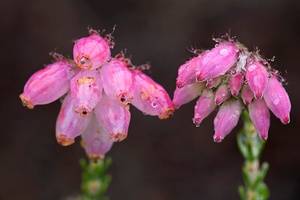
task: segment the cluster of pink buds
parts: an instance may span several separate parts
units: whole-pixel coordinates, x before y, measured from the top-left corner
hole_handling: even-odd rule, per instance
[[[240,43],[235,41],[226,34],[227,39],[214,39],[217,43],[214,49],[203,51],[196,51],[196,56],[179,67],[178,72],[178,76],[174,93],[173,102],[174,106],[178,109],[181,105],[185,104],[198,97],[194,110],[194,116],[193,121],[198,127],[203,119],[210,115],[214,110],[218,110],[214,120],[214,126],[215,132],[213,137],[215,142],[221,142],[231,131],[237,124],[240,116],[243,110],[247,108],[251,120],[261,139],[266,140],[268,137],[268,131],[270,124],[270,118],[269,109],[278,117],[284,125],[290,122],[290,116],[291,104],[287,93],[282,85],[283,79],[276,70],[272,69],[267,59],[263,59],[259,54],[259,51],[251,52],[244,46]]]
[[[73,50],[73,56],[74,60],[67,59],[60,55],[54,53],[55,62],[38,71],[32,75],[24,87],[24,91],[20,96],[22,103],[30,109],[33,109],[35,105],[42,105],[50,103],[60,98],[62,99],[62,106],[56,122],[56,137],[59,144],[66,146],[73,144],[76,137],[81,136],[82,140],[82,144],[88,156],[92,158],[103,158],[105,154],[109,151],[113,143],[124,140],[127,136],[130,119],[129,103],[131,103],[145,114],[157,116],[161,119],[166,119],[173,113],[175,109],[172,101],[164,88],[141,71],[149,67],[146,65],[136,67],[132,65],[130,59],[124,57],[123,53],[118,54],[115,58],[111,57],[111,49],[114,45],[111,33],[102,38],[97,31],[89,30],[90,35],[76,41]]]

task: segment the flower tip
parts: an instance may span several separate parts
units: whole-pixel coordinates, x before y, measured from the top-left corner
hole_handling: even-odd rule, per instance
[[[175,111],[175,107],[173,106],[170,108],[166,108],[162,111],[160,115],[158,115],[158,118],[162,120],[165,119],[166,119],[173,115],[174,111]]]
[[[118,101],[122,104],[127,104],[132,102],[133,98],[133,96],[129,94],[130,93],[126,91],[122,91],[118,93],[116,98],[117,98]]]
[[[92,110],[88,107],[84,105],[80,105],[76,107],[75,110],[76,114],[78,114],[82,117],[86,117],[92,113]]]
[[[181,81],[177,81],[176,84],[177,88],[181,88],[185,86],[185,84]]]
[[[120,142],[127,138],[127,134],[125,133],[111,133],[109,136],[109,138],[115,142]]]
[[[23,93],[19,95],[20,98],[22,102],[23,106],[25,106],[30,109],[33,109],[34,107],[34,106],[31,101],[30,99],[26,98],[24,94]]]
[[[65,135],[61,134],[58,134],[56,137],[57,142],[62,146],[68,146],[74,143],[75,141],[74,139],[70,138]]]
[[[213,137],[214,142],[218,143],[222,142],[222,141],[224,138],[220,136],[215,134]]]
[[[201,123],[203,119],[197,114],[196,113],[194,119],[193,117],[193,122],[196,126],[196,127],[200,126],[200,122]]]
[[[286,125],[287,124],[290,122],[290,116],[288,115],[284,117],[281,119],[281,122]]]
[[[261,99],[263,97],[263,93],[261,92],[256,92],[255,94],[254,92],[255,99]]]
[[[196,81],[199,82],[205,81],[205,78],[203,74],[199,73],[197,73],[196,76]]]
[[[100,154],[95,154],[91,153],[86,155],[91,159],[103,159],[106,157],[104,155]]]
[[[262,133],[264,134],[259,134],[260,138],[263,140],[267,140],[268,138],[268,133]]]

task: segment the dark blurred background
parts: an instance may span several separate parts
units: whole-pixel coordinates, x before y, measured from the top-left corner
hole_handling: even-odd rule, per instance
[[[132,55],[132,62],[137,65],[151,61],[151,77],[164,86],[172,97],[174,90],[178,67],[193,55],[187,50],[191,47],[198,48],[213,48],[212,36],[219,36],[231,30],[231,34],[251,49],[258,46],[264,56],[269,58],[276,56],[273,66],[279,70],[289,83],[286,87],[292,102],[291,124],[283,125],[272,115],[269,138],[261,160],[270,163],[270,170],[265,180],[271,191],[271,199],[300,199],[300,135],[298,130],[300,123],[299,89],[300,73],[299,67],[300,43],[300,2],[296,0],[267,0],[263,1],[231,0],[154,0],[150,1],[132,0],[53,0],[49,1],[27,0],[0,0],[0,66],[1,108],[0,131],[0,199],[31,199],[44,200],[65,199],[80,192],[81,172],[77,161],[85,155],[79,144],[79,140],[71,147],[60,147],[55,140],[55,121],[60,108],[59,101],[45,106],[37,106],[33,111],[23,107],[18,97],[22,92],[24,84],[33,73],[52,61],[48,53],[54,50],[66,56],[72,57],[73,40],[86,36],[88,26],[110,32],[116,24],[114,35],[116,43],[113,55],[127,48],[127,55]],[[193,111],[195,100],[177,110],[173,117],[162,121],[155,117],[146,116],[132,107],[132,118],[128,137],[125,141],[115,144],[107,156],[113,157],[113,164],[109,171],[113,178],[108,194],[112,200],[178,200],[211,199],[238,199],[237,187],[242,183],[241,168],[243,160],[236,147],[236,134],[242,123],[220,144],[213,143],[213,118],[215,114],[206,119],[198,129],[192,124]]]

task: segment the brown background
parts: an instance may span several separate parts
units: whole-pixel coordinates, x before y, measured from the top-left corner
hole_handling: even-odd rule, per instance
[[[36,0],[0,0],[0,67],[1,94],[0,145],[0,199],[41,199],[45,200],[62,199],[78,193],[81,175],[78,160],[85,155],[79,144],[79,140],[73,145],[65,148],[58,145],[55,139],[55,122],[60,106],[59,102],[29,110],[23,107],[18,97],[31,74],[52,61],[48,53],[53,50],[71,57],[73,40],[87,35],[87,26],[97,29],[105,29],[109,32],[117,25],[114,35],[116,44],[113,55],[126,48],[134,63],[138,65],[150,61],[152,65],[151,76],[158,82],[165,87],[171,96],[174,90],[178,67],[193,55],[187,49],[192,46],[198,48],[212,48],[215,43],[211,40],[213,33],[216,37],[230,30],[243,43],[251,49],[258,46],[266,57],[277,56],[273,64],[288,80],[289,84],[286,88],[290,95],[292,103],[291,123],[285,127],[272,115],[270,135],[261,160],[269,162],[271,167],[266,179],[267,184],[271,190],[271,199],[300,199],[300,139],[299,128],[300,122],[299,89],[300,73],[299,69],[300,41],[300,4],[298,0],[268,0],[264,1],[228,0],[154,0],[150,1],[132,0],[65,0],[40,1]],[[162,121],[155,117],[145,116],[132,107],[132,119],[128,137],[124,142],[115,144],[109,155],[114,159],[110,172],[114,179],[107,193],[112,200],[154,200],[238,199],[237,186],[242,184],[241,169],[243,160],[237,150],[235,138],[238,128],[233,131],[222,143],[217,144],[212,141],[213,130],[213,114],[197,129],[192,123],[194,102],[181,107],[172,118]]]

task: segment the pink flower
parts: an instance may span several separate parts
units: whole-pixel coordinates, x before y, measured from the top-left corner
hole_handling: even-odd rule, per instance
[[[32,75],[25,85],[24,92],[20,95],[23,105],[28,107],[29,109],[33,109],[35,105],[42,105],[50,103],[56,100],[68,92],[69,88],[69,81],[71,77],[75,74],[75,70],[73,70],[73,66],[71,62],[65,59],[61,59],[63,60],[59,60],[36,72]]]
[[[200,81],[204,81],[218,76],[223,75],[232,67],[237,60],[239,50],[235,43],[230,42],[226,42],[228,43],[220,44],[211,50],[206,52],[201,58],[199,65],[199,68],[196,74],[196,80],[200,82]]]
[[[96,69],[100,67],[106,62],[110,59],[111,54],[109,45],[106,40],[105,40],[99,35],[94,32],[88,37],[85,37],[78,40],[76,42],[73,49],[73,56],[74,60],[79,67],[83,69]]]
[[[273,75],[269,80],[269,82],[265,92],[264,99],[269,109],[273,112],[276,117],[280,119],[283,124],[286,124],[290,122],[290,118],[291,104],[289,97],[286,91],[283,87],[281,83],[277,80],[276,76]]]
[[[84,117],[92,113],[92,111],[96,106],[100,100],[102,96],[103,87],[102,84],[99,71],[93,70],[82,70],[72,78],[70,84],[71,89],[72,97],[75,103],[75,112],[81,116]]]
[[[204,119],[212,112],[215,110],[216,106],[214,99],[215,96],[212,90],[207,88],[208,89],[205,89],[200,97],[196,103],[194,110],[194,116],[193,120],[194,124],[199,125],[202,121]]]
[[[110,138],[116,142],[116,141],[120,141],[124,140],[127,136],[130,119],[129,105],[120,104],[119,102],[111,98],[107,95],[105,93],[96,107],[95,110],[95,114],[98,122],[101,127],[108,133]]]
[[[249,105],[252,101],[254,97],[254,95],[252,91],[249,86],[250,85],[244,85],[241,92],[241,96],[245,105]]]
[[[240,101],[241,100],[230,100],[232,101],[227,101],[222,104],[214,120],[214,127],[215,131],[214,138],[213,136],[215,142],[221,142],[231,131],[237,124],[242,111],[242,105]]]
[[[199,62],[202,56],[200,55],[196,57],[195,57],[188,61],[184,64],[179,67],[178,71],[178,75],[176,85],[179,88],[181,88],[185,86],[186,85],[194,83],[196,80],[196,73],[197,69],[199,66]]]
[[[60,112],[57,119],[56,126],[56,136],[57,142],[63,146],[68,146],[74,143],[74,139],[82,133],[86,128],[90,122],[91,120],[91,116],[86,117],[82,117],[76,114],[75,111],[75,105],[70,93],[65,97],[63,101]]]
[[[134,89],[133,87],[134,81],[134,77],[132,73],[128,68],[125,63],[120,60],[113,58],[112,58],[110,62],[104,64],[100,71],[102,83],[103,83],[104,90],[105,92],[110,98],[115,99],[122,103],[126,104],[131,102],[133,98]]]
[[[254,93],[255,98],[258,99],[262,98],[265,90],[267,86],[268,82],[268,73],[266,69],[261,63],[257,62],[253,62],[249,64],[248,64],[246,68],[246,74],[245,76],[250,88]]]
[[[270,115],[268,107],[266,105],[264,100],[262,99],[254,99],[254,100],[248,107],[249,111],[249,115],[251,120],[252,121],[255,128],[259,135],[262,140],[266,140],[268,137],[268,132],[270,124]]]
[[[242,87],[244,81],[243,74],[242,72],[235,72],[235,74],[233,74],[231,73],[228,79],[228,81],[230,89],[232,96],[236,96],[238,95],[240,90]]]
[[[222,104],[225,101],[231,96],[228,86],[229,85],[223,84],[219,86],[216,91],[215,98],[215,104],[218,105]]]
[[[174,111],[175,109],[171,100],[168,94],[162,86],[155,82],[148,76],[142,73],[140,70],[137,69],[132,71],[134,75],[135,79],[135,83],[134,90],[135,88],[134,97],[132,103],[135,107],[144,113],[150,115],[154,116],[158,116],[161,119],[165,119],[169,117]]]
[[[205,83],[203,82],[194,82],[194,83],[187,85],[181,88],[176,87],[175,92],[174,90],[173,101],[174,107],[177,109],[182,105],[187,103],[191,101],[201,94],[202,91],[205,87]]]
[[[94,115],[95,114],[91,115],[92,119],[88,126],[82,134],[82,136],[81,134],[82,140],[81,144],[85,150],[89,158],[95,159],[99,158],[104,159],[105,155],[111,148],[114,142],[109,137],[107,132],[100,126],[99,125]]]
[[[214,88],[218,87],[221,82],[222,82],[223,76],[219,76],[217,77],[212,79],[208,79],[206,85],[207,88]]]

